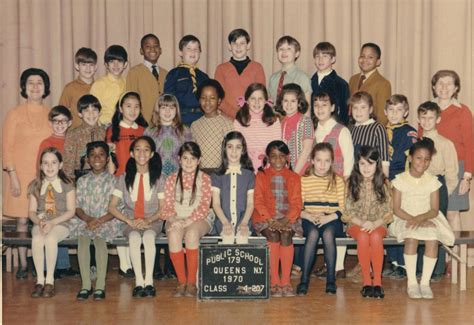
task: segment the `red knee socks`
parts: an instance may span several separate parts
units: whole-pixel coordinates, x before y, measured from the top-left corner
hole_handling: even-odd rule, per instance
[[[281,283],[279,274],[279,270],[280,248],[280,243],[278,242],[268,242],[268,245],[270,249],[270,280],[271,286],[280,285]]]
[[[182,250],[179,252],[170,252],[170,258],[172,262],[177,275],[178,281],[181,284],[186,284],[187,281],[186,276],[184,253]]]
[[[292,284],[290,283],[291,271],[293,262],[294,252],[294,245],[292,244],[289,246],[280,246],[280,256],[282,273],[281,278],[281,285],[283,286]]]
[[[196,278],[198,266],[198,249],[188,249],[187,247],[186,252],[186,259],[188,275],[187,283],[190,284],[196,284]]]

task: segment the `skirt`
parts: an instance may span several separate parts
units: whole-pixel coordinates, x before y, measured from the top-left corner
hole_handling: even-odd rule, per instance
[[[469,210],[469,191],[463,195],[459,195],[459,191],[460,181],[463,178],[464,174],[464,161],[459,161],[459,166],[458,179],[459,181],[456,187],[453,192],[449,197],[448,202],[448,211],[465,211]]]
[[[157,237],[160,234],[163,228],[163,220],[157,220],[151,224],[150,228],[144,229],[146,230],[139,230],[131,228],[128,224],[124,224],[124,226],[122,229],[123,235],[124,237],[128,237],[131,232],[134,231],[138,232],[141,236],[142,236],[145,231],[150,230],[154,231]]]

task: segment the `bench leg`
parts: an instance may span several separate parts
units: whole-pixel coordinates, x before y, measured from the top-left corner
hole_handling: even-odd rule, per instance
[[[5,252],[6,260],[6,272],[12,273],[12,248],[10,247],[8,247]]]
[[[18,268],[19,264],[19,253],[18,248],[12,248],[13,262],[13,266],[14,268]]]
[[[461,244],[460,247],[460,255],[461,259],[460,266],[460,291],[466,291],[467,283],[467,255],[467,244]]]
[[[453,284],[457,284],[458,282],[458,262],[456,258],[452,257],[451,258],[451,283]],[[457,251],[457,249],[455,249],[459,246],[454,246],[453,251]]]

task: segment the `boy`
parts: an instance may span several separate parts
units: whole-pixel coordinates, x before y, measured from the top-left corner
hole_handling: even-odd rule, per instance
[[[41,154],[45,148],[54,147],[64,156],[64,145],[66,133],[69,127],[71,126],[73,117],[71,113],[67,107],[59,105],[52,108],[48,114],[48,118],[53,131],[52,135],[41,142],[37,155],[37,164],[39,166]],[[71,266],[68,253],[68,248],[59,246],[58,249],[57,261],[55,274],[55,278],[61,278],[65,276],[74,276],[79,275],[77,271],[72,269]]]
[[[99,117],[102,107],[98,99],[94,96],[89,94],[81,97],[78,102],[77,107],[78,115],[82,120],[82,124],[76,128],[67,133],[64,145],[64,152],[63,169],[66,175],[72,179],[83,174],[81,167],[81,159],[85,154],[87,143],[94,141],[104,141],[106,134],[106,128],[99,124]]]
[[[108,211],[109,198],[112,193],[115,186],[115,177],[106,170],[109,159],[109,149],[107,144],[103,141],[95,141],[87,144],[87,150],[86,157],[88,163],[91,167],[92,171],[78,180],[76,193],[76,214],[81,221],[78,230],[78,258],[82,281],[82,287],[77,296],[77,300],[86,300],[92,292],[92,288],[89,268],[91,255],[90,250],[91,239],[94,243],[96,261],[97,267],[97,279],[93,296],[94,300],[101,300],[105,298],[105,280],[107,269],[107,264],[108,254],[106,242],[121,234],[120,221],[114,218]]]
[[[405,171],[407,156],[409,150],[413,144],[417,139],[417,133],[415,129],[409,125],[406,119],[409,113],[409,106],[407,98],[403,95],[395,94],[390,97],[386,102],[385,108],[384,112],[388,120],[386,127],[389,144],[389,155],[390,159],[389,172],[389,180],[391,181],[399,174]],[[406,277],[406,273],[404,267],[405,264],[403,256],[404,246],[392,246],[386,247],[387,253],[387,260],[391,262],[391,268],[384,271],[383,275],[395,279],[402,279]]]
[[[437,103],[428,101],[423,103],[419,106],[417,111],[418,115],[418,121],[423,133],[423,137],[427,137],[433,140],[436,152],[432,157],[428,170],[433,175],[437,176],[442,185],[439,190],[439,209],[446,217],[448,208],[448,197],[456,188],[458,181],[458,174],[459,168],[457,154],[454,144],[448,139],[440,135],[435,127],[441,121],[441,110]],[[436,282],[442,279],[445,269],[445,251],[441,245],[438,252],[438,259],[431,280]],[[418,256],[417,270],[422,271],[423,251],[423,247],[419,247]]]
[[[235,29],[228,34],[229,50],[232,54],[230,61],[218,65],[215,72],[215,78],[222,86],[226,95],[221,104],[220,109],[225,116],[234,119],[240,108],[237,103],[237,99],[245,94],[247,87],[253,83],[257,83],[266,84],[265,76],[263,68],[261,64],[248,58],[248,53],[250,49],[250,35],[243,29]]]
[[[179,53],[181,60],[177,67],[171,70],[166,77],[164,88],[164,93],[175,95],[178,100],[183,123],[188,126],[203,115],[199,106],[199,102],[196,96],[197,90],[201,83],[209,78],[207,74],[195,67],[199,60],[201,52],[201,44],[198,38],[193,35],[186,35],[179,41]]]
[[[72,120],[72,128],[79,126],[81,122],[76,109],[79,98],[86,94],[88,94],[94,81],[94,77],[98,67],[97,64],[97,54],[91,49],[82,47],[75,53],[75,62],[74,66],[76,71],[78,71],[78,78],[72,81],[65,86],[60,97],[59,104],[68,108],[71,112],[73,117]]]
[[[383,125],[386,125],[388,121],[384,114],[385,102],[391,95],[391,83],[379,73],[377,69],[381,64],[381,49],[377,44],[371,43],[367,43],[362,46],[358,60],[359,67],[361,72],[352,76],[350,79],[349,84],[351,95],[359,91],[363,91],[367,92],[372,96],[374,104],[374,113],[377,117],[377,121]]]
[[[126,82],[126,90],[136,92],[140,94],[142,106],[142,114],[149,124],[150,124],[155,103],[157,99],[163,92],[164,84],[168,71],[158,65],[158,60],[162,52],[159,39],[155,34],[148,34],[142,37],[141,42],[140,53],[144,58],[143,62],[131,68],[127,75]]]
[[[125,86],[126,80],[122,75],[127,66],[128,55],[127,54],[126,49],[119,45],[112,45],[105,51],[104,58],[105,66],[107,71],[106,75],[95,81],[91,88],[90,93],[99,99],[102,109],[101,114],[99,119],[101,123],[106,126],[110,125],[113,116],[115,112],[116,105],[120,97],[125,90]]]
[[[277,41],[276,48],[278,60],[281,64],[281,69],[270,76],[268,88],[269,95],[273,102],[276,103],[277,98],[281,91],[283,85],[290,83],[295,83],[299,85],[305,94],[306,99],[308,103],[310,102],[311,90],[311,83],[309,77],[294,64],[300,55],[301,47],[298,41],[294,38],[290,36],[283,36]],[[308,110],[309,115],[310,110]]]
[[[311,85],[313,94],[321,92],[325,92],[329,94],[334,101],[336,112],[340,122],[347,126],[349,121],[348,100],[350,96],[349,85],[345,80],[338,76],[333,66],[336,61],[336,49],[330,42],[320,42],[315,47],[313,51],[314,64],[315,64],[317,70],[311,79]]]

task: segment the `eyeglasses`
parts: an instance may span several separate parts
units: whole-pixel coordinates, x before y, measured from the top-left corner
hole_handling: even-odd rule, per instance
[[[53,119],[52,122],[55,125],[67,125],[69,121],[69,120],[66,119],[60,120]]]

